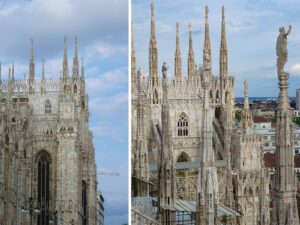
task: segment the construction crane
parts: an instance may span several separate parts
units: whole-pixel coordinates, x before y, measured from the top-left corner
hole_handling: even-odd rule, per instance
[[[109,172],[99,171],[95,174],[97,174],[97,176],[120,176],[119,172]]]

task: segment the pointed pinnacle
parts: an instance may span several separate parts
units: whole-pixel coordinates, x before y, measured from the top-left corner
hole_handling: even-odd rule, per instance
[[[225,18],[225,13],[224,10],[225,12],[224,6],[223,4],[222,9],[222,20],[226,19]]]
[[[188,25],[189,32],[191,33],[192,31],[192,24],[190,22]]]
[[[30,56],[30,60],[33,61],[34,59],[34,41],[32,37],[31,39],[31,47]]]
[[[84,78],[84,61],[82,57],[82,61],[81,72],[81,77]]]
[[[207,5],[206,4],[205,11],[205,16],[207,20],[208,18],[208,14],[209,10]]]
[[[67,38],[65,35],[64,40],[64,58],[68,57],[67,56]]]
[[[77,40],[77,36],[75,36],[75,57],[77,58],[78,57],[78,53]]]
[[[14,62],[12,65],[12,77],[14,80]]]
[[[45,73],[44,62],[44,58],[42,61],[42,79],[45,79]]]
[[[151,19],[154,19],[154,4],[152,0],[151,5]]]
[[[179,48],[179,24],[177,21],[176,26],[176,48]]]

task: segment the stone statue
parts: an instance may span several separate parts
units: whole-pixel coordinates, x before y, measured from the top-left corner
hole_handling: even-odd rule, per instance
[[[287,37],[290,33],[292,28],[290,24],[287,32],[285,32],[285,28],[284,27],[280,27],[279,30],[280,34],[278,36],[276,45],[277,61],[277,72],[279,76],[282,72],[286,73],[284,71],[284,67],[287,61],[288,52],[287,51]]]
[[[166,79],[167,77],[167,73],[168,67],[166,63],[167,62],[163,62],[162,70],[163,78]]]

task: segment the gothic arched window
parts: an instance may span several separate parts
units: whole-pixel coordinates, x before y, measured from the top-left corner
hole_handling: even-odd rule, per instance
[[[87,201],[87,185],[86,181],[83,180],[82,183],[82,207],[83,211],[82,220],[82,225],[87,225],[87,204],[88,206]]]
[[[77,87],[75,83],[73,90],[74,93],[77,93]]]
[[[187,117],[185,113],[182,113],[179,118],[177,126],[178,130],[178,136],[188,136],[188,121]]]
[[[158,104],[158,94],[156,90],[155,90],[153,94],[153,104]]]
[[[45,106],[45,114],[51,114],[51,103],[49,99],[47,99]]]
[[[189,162],[189,160],[190,162],[189,157],[186,153],[182,152],[179,156],[178,155],[177,162]]]
[[[50,156],[46,151],[42,150],[37,157],[37,162],[38,174],[37,172],[38,180],[38,197],[37,202],[40,209],[40,213],[38,215],[37,221],[37,225],[49,225],[49,210],[50,190],[49,192],[50,184]]]

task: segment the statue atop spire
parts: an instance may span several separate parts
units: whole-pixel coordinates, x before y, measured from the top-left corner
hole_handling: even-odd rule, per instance
[[[212,75],[211,72],[211,48],[210,39],[209,30],[208,13],[209,11],[207,5],[205,8],[205,36],[203,52],[203,66],[205,70],[208,70],[209,74],[208,74],[210,79]]]
[[[220,54],[220,77],[224,77],[228,75],[228,55],[226,39],[225,22],[225,17],[224,6],[222,6],[222,20],[221,37]]]
[[[181,69],[182,65],[181,62],[182,62],[181,57],[181,53],[179,43],[179,24],[177,21],[176,26],[176,42],[175,59],[175,77],[176,81],[181,81],[182,79],[182,67]]]
[[[67,57],[67,37],[65,37],[64,40],[64,51],[63,66],[63,78],[64,80],[69,78],[68,60]]]
[[[194,73],[195,67],[195,63],[193,47],[192,32],[192,26],[190,22],[188,26],[189,32],[189,44],[188,61],[188,77],[191,77]]]
[[[156,39],[155,34],[155,29],[154,10],[154,5],[152,1],[151,6],[151,30],[149,46],[149,83],[151,86],[158,85],[158,64],[157,66],[158,58],[158,52]]]
[[[280,35],[279,33],[276,46],[277,58],[277,72],[279,80],[279,92],[277,113],[276,144],[276,159],[277,157],[276,169],[273,205],[273,209],[274,215],[272,224],[279,225],[284,224],[295,225],[299,225],[299,221],[297,205],[296,192],[297,188],[296,177],[294,171],[294,151],[293,144],[294,146],[292,115],[293,115],[290,107],[288,93],[288,80],[289,74],[284,71],[284,66],[287,61],[287,37],[290,33],[292,28],[290,25],[288,32],[285,32],[284,27],[279,28]]]
[[[276,45],[277,61],[277,70],[278,76],[279,76],[286,72],[284,72],[284,67],[287,61],[288,54],[287,47],[287,37],[290,33],[292,29],[291,25],[289,25],[289,28],[287,32],[285,32],[285,28],[284,27],[280,27],[279,30],[280,34],[278,36]]]
[[[32,83],[34,79],[35,75],[35,69],[34,54],[34,47],[33,38],[31,38],[31,48],[30,53],[29,68],[29,81]]]
[[[79,69],[78,54],[77,40],[77,36],[75,36],[75,48],[74,52],[73,65],[73,79],[78,79],[79,75]]]

